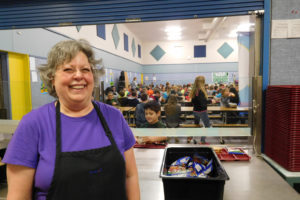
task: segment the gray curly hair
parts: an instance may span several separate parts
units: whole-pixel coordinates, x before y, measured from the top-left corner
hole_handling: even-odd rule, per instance
[[[104,69],[102,67],[100,70],[96,69],[96,65],[101,63],[101,59],[97,60],[95,58],[94,53],[91,46],[88,41],[81,39],[77,40],[70,40],[62,41],[53,46],[48,55],[47,64],[43,65],[38,68],[40,75],[40,77],[48,91],[49,94],[57,99],[57,95],[55,89],[52,84],[53,79],[58,66],[62,65],[71,61],[79,52],[83,52],[87,56],[89,64],[91,65],[91,67],[94,79],[94,84],[97,85],[98,83],[98,77],[104,73]]]

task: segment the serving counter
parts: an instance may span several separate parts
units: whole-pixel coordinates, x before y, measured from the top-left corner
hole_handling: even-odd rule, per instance
[[[262,159],[251,155],[251,151],[247,152],[253,157],[248,161],[222,162],[222,164],[230,178],[230,180],[225,182],[224,196],[224,200],[300,200],[300,195]],[[159,177],[160,169],[163,158],[164,149],[134,149],[138,168],[141,193],[141,200],[164,200],[164,196],[162,180]],[[196,146],[194,145],[183,145],[186,146]],[[199,194],[199,199],[201,199],[201,194]],[[174,146],[183,146],[181,145],[171,145]]]

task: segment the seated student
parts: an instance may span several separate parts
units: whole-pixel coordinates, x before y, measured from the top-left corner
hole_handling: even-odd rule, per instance
[[[145,117],[144,106],[148,101],[148,95],[145,93],[141,93],[141,101],[136,107],[135,113],[136,121],[136,125],[137,127],[141,127],[143,124],[147,122],[146,118]]]
[[[132,89],[130,84],[129,86],[128,84],[128,88],[124,88],[125,92],[125,97],[127,97],[131,96]]]
[[[139,100],[137,98],[137,94],[136,90],[132,90],[131,96],[129,98],[128,96],[128,101],[127,102],[128,106],[135,107],[139,104]]]
[[[229,88],[226,88],[222,90],[221,102],[220,102],[222,107],[231,107],[230,104],[231,103],[230,100],[231,97],[235,97],[235,94],[234,94],[230,92],[229,93]]]
[[[159,118],[161,114],[161,108],[157,101],[148,101],[144,106],[145,113],[145,117],[147,121],[146,123],[142,125],[142,128],[166,128],[165,124],[162,123],[159,119]]]
[[[121,107],[122,105],[123,107],[128,105],[128,99],[129,98],[125,97],[125,94],[123,90],[122,89],[119,93],[120,97],[119,96],[118,101]]]
[[[107,98],[105,102],[107,104],[114,106],[118,105],[117,101],[114,97],[114,95],[113,91],[109,91],[107,95]]]
[[[172,94],[172,95],[169,96],[168,102],[164,107],[164,109],[166,117],[166,123],[167,127],[172,128],[174,128],[179,127],[180,121],[181,123],[180,116],[181,112],[181,108],[179,104],[177,104],[177,100],[176,96]]]
[[[118,98],[118,93],[116,91],[116,87],[114,86],[112,86],[110,87],[113,92],[115,100],[116,99]]]
[[[114,90],[110,87],[107,87],[104,92],[105,95],[108,95],[109,92]]]
[[[222,92],[221,102],[221,106],[224,107],[232,107],[231,103],[233,103],[229,100],[231,100],[231,98],[235,97],[235,94],[230,92],[229,93],[229,88],[225,88]],[[228,112],[226,113],[227,115],[227,123],[229,124],[233,124],[238,122],[239,121],[238,114],[237,112]],[[236,103],[233,104],[237,105]]]
[[[238,105],[240,104],[240,100],[239,95],[235,87],[231,87],[229,90],[229,92],[234,94],[235,95],[230,97],[230,102],[235,103]]]
[[[154,92],[154,96],[153,94],[152,99],[156,101],[160,104],[164,103],[165,101],[161,95],[161,94],[160,90],[156,89]]]
[[[166,127],[159,119],[161,112],[161,108],[159,104],[155,101],[150,101],[144,105],[145,113],[145,115],[147,122],[140,127],[142,128],[166,128]],[[163,136],[150,136],[146,137],[140,137],[136,140],[139,141],[141,143],[158,143],[165,142],[167,139],[167,137]]]

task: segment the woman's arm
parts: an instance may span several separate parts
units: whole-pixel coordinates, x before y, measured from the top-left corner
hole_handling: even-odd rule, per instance
[[[131,148],[125,152],[124,153],[126,165],[126,183],[127,199],[130,200],[140,200],[140,192],[138,178],[138,172],[137,170],[135,158],[133,148]]]
[[[7,200],[31,200],[32,198],[33,184],[34,178],[35,170],[36,169],[18,165],[7,164],[7,173],[8,191]]]

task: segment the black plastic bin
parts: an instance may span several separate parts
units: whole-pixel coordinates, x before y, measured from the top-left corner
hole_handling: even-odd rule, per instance
[[[221,164],[217,156],[212,148],[208,147],[167,147],[165,151],[160,173],[160,177],[162,178],[164,190],[165,200],[194,200],[198,199],[217,200],[222,200],[223,198],[224,189],[225,181],[230,179],[229,177],[224,169]],[[190,177],[181,177],[171,176],[167,175],[168,169],[173,162],[178,159],[185,156],[190,156],[192,157],[194,153],[196,153],[201,156],[203,156],[210,160],[213,159],[213,169],[208,178]]]

